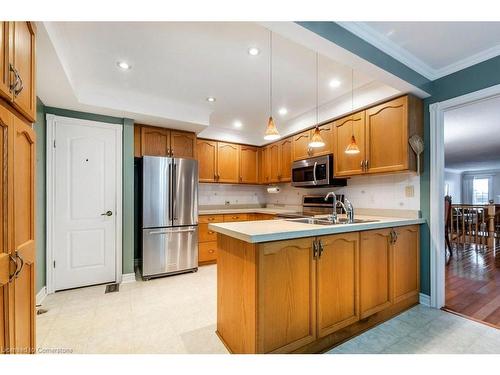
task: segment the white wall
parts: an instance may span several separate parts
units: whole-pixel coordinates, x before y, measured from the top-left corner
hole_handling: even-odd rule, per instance
[[[479,176],[477,177],[486,176],[493,176],[492,183],[492,198],[496,204],[500,204],[500,169],[488,170],[468,171],[463,172],[462,176]]]
[[[257,204],[266,205],[265,187],[257,185],[235,185],[219,184],[201,183],[199,186],[199,206],[214,205],[224,205],[227,200],[232,204]]]
[[[420,210],[420,177],[411,173],[403,174],[364,176],[354,177],[348,180],[348,186],[336,188],[321,188],[313,189],[295,188],[287,184],[280,185],[281,191],[277,194],[270,194],[266,192],[266,203],[271,204],[301,205],[302,201],[302,196],[307,194],[316,195],[320,195],[325,194],[330,191],[345,195],[353,204],[355,208],[378,208],[395,209]],[[413,186],[414,193],[413,197],[406,197],[405,191],[407,186]]]
[[[452,198],[452,203],[457,204],[462,203],[462,193],[461,195],[462,187],[462,172],[458,171],[449,170],[445,170],[445,189],[448,185],[448,193]]]

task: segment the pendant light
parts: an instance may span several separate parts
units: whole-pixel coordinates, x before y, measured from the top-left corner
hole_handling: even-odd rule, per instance
[[[316,53],[316,126],[310,142],[308,146],[312,148],[317,148],[324,147],[325,143],[321,136],[320,130],[318,125],[319,123],[319,110],[318,87],[318,83],[319,79],[318,75],[319,57],[318,53]]]
[[[350,144],[346,147],[345,152],[347,154],[359,154],[360,150],[357,144],[355,139],[353,122],[351,122],[352,130],[351,140]],[[353,102],[354,94],[354,71],[352,68],[351,75],[352,88],[351,93],[351,102],[352,106],[351,110],[354,111],[354,100]]]
[[[270,115],[264,136],[264,140],[270,141],[279,139],[280,135],[274,123],[272,115],[272,31],[270,31],[270,71],[269,69],[270,75],[269,80],[270,84],[269,95],[270,93],[269,99]]]

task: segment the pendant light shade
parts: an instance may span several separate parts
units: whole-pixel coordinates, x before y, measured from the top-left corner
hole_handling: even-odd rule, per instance
[[[280,135],[274,123],[272,116],[269,118],[264,137],[265,140],[269,140],[270,141],[275,140],[280,138]]]
[[[317,124],[310,142],[308,145],[311,148],[317,148],[324,147],[325,143],[321,136],[321,134],[320,130],[318,126],[319,120],[319,111],[318,88],[318,60],[319,56],[317,52],[316,55],[316,124]]]
[[[356,154],[360,153],[360,150],[356,142],[355,137],[353,134],[351,138],[351,143],[346,147],[345,152],[347,154]]]
[[[313,135],[309,144],[309,147],[313,148],[317,148],[324,147],[325,145],[325,143],[321,136],[320,131],[320,130],[317,126],[314,131]]]
[[[345,154],[353,155],[355,154],[359,154],[360,150],[356,142],[356,140],[354,134],[354,128],[353,121],[351,125],[352,129],[352,134],[350,143],[348,145],[345,150]],[[352,87],[351,94],[351,110],[354,111],[354,71],[352,68],[351,73],[351,83]]]
[[[272,38],[272,31],[270,31],[270,57],[269,64],[270,62],[269,77],[269,116],[268,122],[264,136],[264,140],[273,141],[271,140],[276,140],[280,138],[280,134],[279,133],[272,117],[272,64],[272,55],[273,51]]]

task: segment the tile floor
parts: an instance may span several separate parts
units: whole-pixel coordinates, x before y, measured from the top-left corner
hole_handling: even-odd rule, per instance
[[[104,285],[61,292],[47,296],[42,307],[49,311],[37,317],[37,341],[42,353],[50,349],[66,349],[67,353],[227,353],[226,349],[215,334],[216,323],[216,265],[201,267],[198,272],[120,285],[120,292],[104,294]],[[330,351],[329,353],[500,353],[500,331],[439,310],[418,306]]]

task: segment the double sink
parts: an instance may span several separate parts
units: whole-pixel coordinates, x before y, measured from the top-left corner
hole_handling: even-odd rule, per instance
[[[368,223],[372,222],[376,222],[379,220],[370,220],[358,219],[354,219],[353,222],[349,222],[347,218],[339,218],[335,224],[333,221],[326,218],[298,218],[296,219],[284,219],[287,221],[301,223],[319,225],[332,225],[347,224]]]

